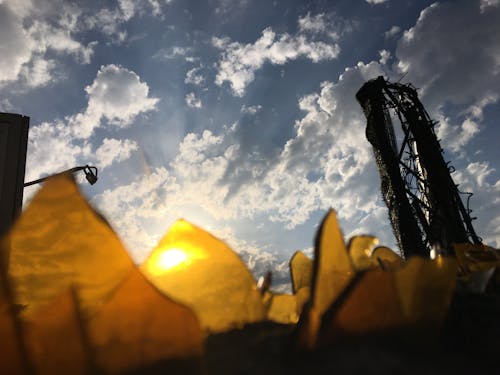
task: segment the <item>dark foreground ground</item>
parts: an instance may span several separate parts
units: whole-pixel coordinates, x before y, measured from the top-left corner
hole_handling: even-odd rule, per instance
[[[418,332],[389,332],[345,338],[336,343],[309,353],[297,351],[293,346],[294,326],[265,323],[250,325],[241,330],[237,330],[207,337],[206,354],[202,360],[188,360],[158,364],[150,368],[137,371],[130,374],[309,374],[490,374],[500,374],[500,295],[461,295],[455,297],[442,332],[432,339],[426,337]]]

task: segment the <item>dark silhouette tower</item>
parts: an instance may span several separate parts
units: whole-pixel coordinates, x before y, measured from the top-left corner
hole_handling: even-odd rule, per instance
[[[29,117],[16,114],[0,113],[0,238],[8,230],[20,213],[22,208],[23,192],[29,123]],[[0,274],[3,274],[6,268],[8,260],[8,254],[0,251]]]
[[[22,208],[23,190],[28,135],[29,117],[16,114],[4,113],[0,113],[0,218],[0,235],[2,235],[10,226],[14,220],[20,213]]]
[[[432,121],[418,98],[417,90],[409,84],[390,83],[381,76],[365,83],[356,95],[367,119],[366,136],[373,148],[381,179],[381,188],[384,200],[389,210],[390,219],[399,246],[404,256],[417,255],[428,256],[433,246],[437,246],[445,252],[452,252],[450,244],[468,242],[480,245],[481,241],[476,234],[471,222],[470,210],[464,206],[459,191],[450,174],[453,169],[443,159],[442,150],[434,131],[437,122]],[[398,145],[390,115],[391,110],[400,122],[403,134],[403,141]]]

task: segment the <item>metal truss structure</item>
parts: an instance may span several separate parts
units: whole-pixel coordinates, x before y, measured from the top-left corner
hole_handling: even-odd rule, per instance
[[[429,256],[431,250],[438,248],[444,253],[452,253],[451,243],[467,243],[480,244],[481,240],[476,234],[472,225],[471,211],[468,207],[468,201],[472,193],[460,193],[450,174],[455,170],[443,159],[443,151],[436,136],[434,128],[437,123],[431,119],[418,97],[417,90],[410,84],[390,83],[381,76],[365,83],[356,95],[367,119],[366,135],[373,148],[381,179],[381,188],[384,200],[389,210],[390,220],[399,246],[404,256],[416,255]],[[403,140],[398,142],[392,123],[391,114],[401,125]],[[461,199],[461,194],[467,194],[467,207]]]

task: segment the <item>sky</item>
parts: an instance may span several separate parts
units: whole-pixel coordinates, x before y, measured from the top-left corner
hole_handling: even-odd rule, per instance
[[[421,100],[432,118],[439,121],[437,131],[446,159],[456,167],[453,177],[463,191],[475,192],[471,201],[476,231],[488,245],[500,247],[500,174],[498,170],[500,130],[500,0],[429,1],[425,0],[326,0],[308,1],[274,0],[125,0],[110,1],[0,0],[0,111],[30,116],[26,182],[79,165],[91,164],[99,168],[99,182],[91,187],[79,178],[81,191],[112,225],[137,263],[142,262],[176,219],[183,218],[213,233],[237,251],[257,277],[273,269],[275,290],[286,290],[289,281],[288,261],[297,249],[311,255],[314,233],[328,209],[336,209],[346,240],[356,234],[375,234],[383,245],[396,246],[380,191],[379,178],[371,148],[364,134],[366,122],[354,95],[364,82],[380,75],[418,87]],[[26,205],[39,187],[25,188]]]

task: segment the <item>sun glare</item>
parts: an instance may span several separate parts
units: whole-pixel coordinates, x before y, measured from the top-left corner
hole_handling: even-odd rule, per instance
[[[154,265],[157,270],[161,272],[162,271],[166,271],[172,268],[180,265],[187,260],[188,256],[185,252],[179,249],[173,248],[174,249],[169,249],[158,254],[157,258]]]

